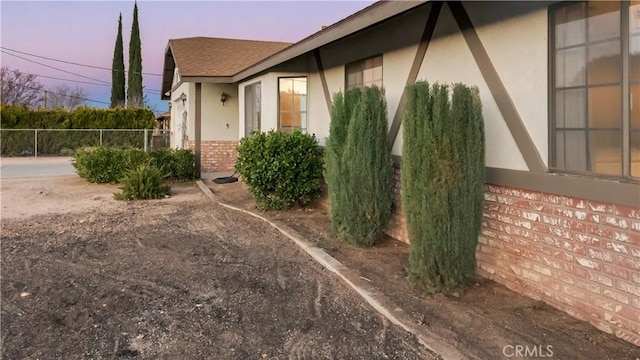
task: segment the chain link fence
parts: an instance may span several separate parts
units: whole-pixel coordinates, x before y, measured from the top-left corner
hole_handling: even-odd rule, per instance
[[[169,130],[149,129],[0,129],[0,156],[32,156],[55,155],[72,156],[75,149],[88,146],[134,147],[146,150],[169,147]]]

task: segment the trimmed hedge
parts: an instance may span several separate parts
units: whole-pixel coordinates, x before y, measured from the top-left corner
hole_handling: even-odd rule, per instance
[[[0,139],[2,156],[16,156],[33,155],[34,149],[35,136],[33,131],[19,131],[19,129],[144,129],[152,129],[155,125],[155,118],[153,112],[148,109],[107,109],[81,108],[74,111],[56,110],[37,110],[13,106],[2,106],[0,110]],[[84,146],[95,146],[100,144],[100,135],[98,131],[93,132],[83,131],[38,131],[38,154],[47,155],[55,155],[67,153]],[[126,131],[103,131],[102,146],[118,146],[143,147],[144,141],[144,136],[142,132]]]
[[[411,246],[409,278],[416,287],[428,293],[457,291],[474,274],[476,267],[476,250],[482,217],[484,189],[484,133],[481,104],[477,88],[458,84],[453,85],[453,94],[450,98],[450,86],[435,84],[431,86],[424,81],[407,87],[407,107],[403,121],[402,199],[406,217],[408,234]]]
[[[318,145],[315,135],[304,134],[297,130],[292,133],[287,133],[272,130],[268,133],[256,132],[242,139],[237,148],[239,156],[236,161],[235,168],[255,198],[258,206],[263,209],[283,209],[291,206],[296,203],[302,206],[320,197],[320,189],[322,178],[322,152]]]
[[[0,128],[5,129],[124,129],[151,129],[155,127],[155,117],[151,109],[124,109],[120,108],[110,109],[101,109],[82,107],[74,111],[56,110],[30,109],[25,107],[3,106],[0,109]]]
[[[77,171],[78,175],[92,183],[116,183],[121,181],[126,174],[142,165],[149,165],[156,168],[170,179],[182,181],[194,179],[195,175],[195,156],[191,150],[174,150],[164,149],[148,153],[140,149],[132,148],[97,147],[87,147],[76,150],[74,157],[73,164]]]

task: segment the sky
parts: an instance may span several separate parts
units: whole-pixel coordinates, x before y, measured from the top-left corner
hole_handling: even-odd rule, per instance
[[[24,72],[39,75],[38,80],[48,88],[65,84],[73,87],[78,86],[84,89],[88,99],[99,101],[86,103],[89,107],[107,107],[110,99],[111,66],[117,30],[118,15],[122,12],[125,67],[128,63],[128,48],[134,5],[134,1],[9,1],[1,0],[0,5],[0,65]],[[143,81],[149,105],[157,112],[167,111],[167,102],[160,100],[161,76],[152,75],[162,73],[164,53],[169,39],[197,36],[232,38],[290,42],[296,42],[320,30],[322,25],[330,25],[371,4],[373,0],[311,1],[142,1],[138,2],[143,68]],[[106,70],[80,66],[36,57],[32,55],[98,67],[108,68]],[[47,78],[41,76],[53,77],[91,83],[87,84]]]

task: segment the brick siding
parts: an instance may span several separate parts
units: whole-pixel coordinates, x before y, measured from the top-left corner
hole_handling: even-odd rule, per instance
[[[226,172],[233,171],[236,159],[238,155],[236,149],[239,141],[229,141],[216,140],[212,141],[201,141],[201,172],[205,173],[214,172]],[[194,141],[188,141],[186,145],[188,149],[194,149]]]
[[[484,219],[476,255],[478,262],[478,274],[502,284],[516,292],[544,302],[567,313],[580,320],[588,321],[597,328],[634,344],[640,347],[640,209],[515,188],[486,184],[485,189]],[[395,166],[394,175],[394,213],[387,229],[389,235],[402,241],[409,242],[400,199],[400,170]]]

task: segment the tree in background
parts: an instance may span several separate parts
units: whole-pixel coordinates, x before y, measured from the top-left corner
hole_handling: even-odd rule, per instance
[[[128,76],[127,99],[127,107],[134,108],[142,108],[144,99],[143,92],[141,42],[139,28],[137,1],[134,5],[133,20],[129,45],[129,63]]]
[[[125,106],[125,73],[123,53],[122,24],[122,15],[120,14],[118,22],[118,29],[112,62],[112,82],[110,106],[112,108],[121,108]]]
[[[66,84],[46,89],[44,95],[41,99],[41,103],[45,109],[57,109],[74,110],[81,106],[85,106],[87,95],[83,88],[77,87],[72,88]]]
[[[336,191],[343,192],[339,196],[348,201],[341,202],[340,215],[342,219],[337,234],[341,239],[359,246],[367,246],[375,244],[379,239],[391,215],[391,185],[392,167],[390,149],[387,132],[387,109],[383,90],[374,86],[363,89],[361,97],[352,112],[341,162],[343,176],[341,187]]]
[[[452,100],[448,85],[430,85],[424,81],[407,87],[407,106],[403,122],[402,199],[405,212],[408,234],[411,246],[409,278],[416,287],[429,293],[457,291],[474,274],[476,266],[475,254],[482,217],[484,189],[484,132],[481,106],[478,89],[459,84],[454,84]]]
[[[3,106],[11,105],[18,106],[36,107],[41,97],[44,85],[37,81],[37,77],[35,75],[23,73],[16,69],[11,70],[7,67],[0,68],[0,82],[1,86],[0,99]]]

